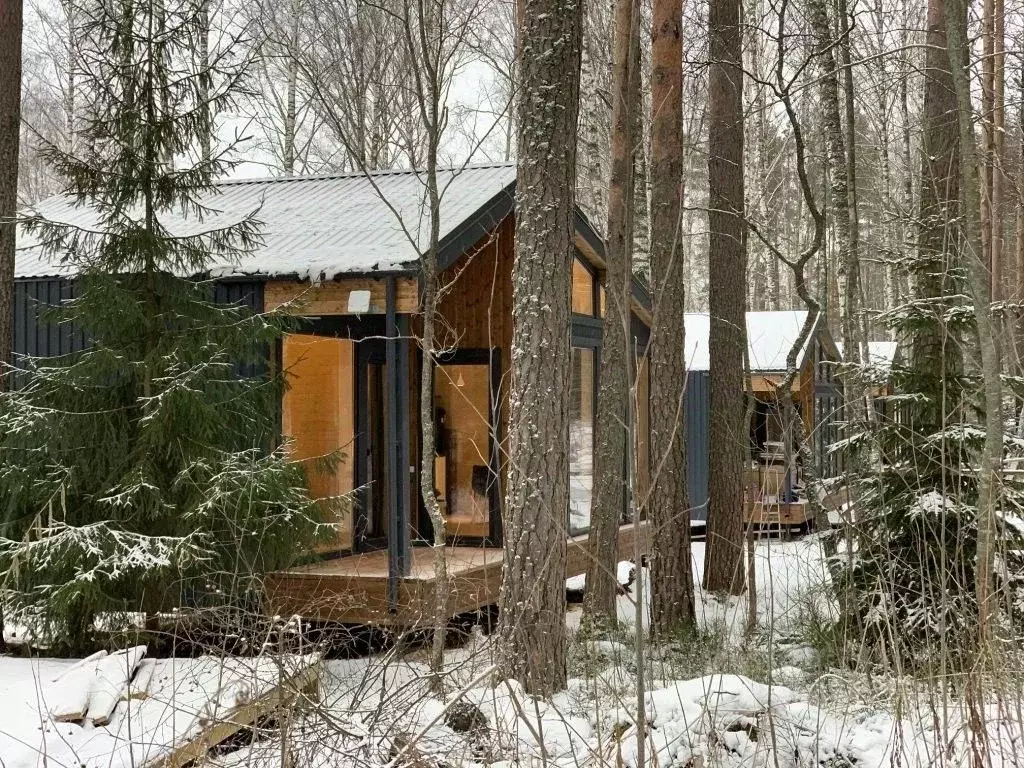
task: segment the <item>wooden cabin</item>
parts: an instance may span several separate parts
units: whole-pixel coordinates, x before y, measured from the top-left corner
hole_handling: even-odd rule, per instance
[[[747,312],[747,335],[750,372],[747,389],[754,397],[749,433],[750,461],[744,483],[746,490],[746,517],[748,522],[802,525],[808,521],[809,509],[800,492],[800,467],[787,466],[783,440],[783,421],[779,387],[787,371],[787,358],[807,318],[807,311]],[[792,388],[793,401],[799,411],[806,437],[811,440],[816,472],[822,477],[837,473],[836,459],[827,450],[838,438],[838,425],[841,409],[841,389],[836,378],[836,365],[841,356],[821,316],[797,353],[798,374]],[[709,426],[710,404],[708,339],[711,319],[707,313],[687,313],[686,334],[688,373],[685,410],[688,460],[688,475],[692,524],[698,527],[706,523],[709,481]]]
[[[281,407],[282,435],[291,439],[296,459],[306,462],[311,495],[326,499],[346,495],[352,503],[329,505],[338,536],[303,565],[268,577],[266,587],[270,612],[351,623],[411,626],[433,618],[432,529],[419,495],[418,474],[423,451],[432,454],[449,543],[449,569],[454,579],[449,608],[452,615],[497,603],[502,561],[502,513],[511,339],[515,166],[505,164],[442,172],[441,244],[438,255],[446,289],[441,300],[438,347],[445,349],[438,365],[432,405],[439,428],[435,446],[422,446],[419,437],[420,389],[420,263],[426,228],[423,178],[405,171],[298,178],[227,181],[206,204],[221,212],[204,225],[256,211],[264,226],[264,243],[237,263],[214,266],[223,300],[246,301],[256,312],[283,309],[301,318],[298,329],[284,337],[275,356],[290,382]],[[572,282],[571,505],[566,523],[570,576],[586,571],[585,546],[590,520],[597,361],[601,343],[603,243],[582,214],[577,212]],[[44,262],[34,247],[18,250],[16,353],[57,354],[83,342],[77,335],[40,323],[37,308],[72,295],[74,278]],[[634,285],[633,336],[640,347],[647,344],[650,304],[642,285]],[[40,206],[49,217],[72,222],[83,213],[57,198]],[[646,408],[637,427],[639,462],[646,468]],[[619,539],[624,553],[632,553],[637,529],[625,523]],[[333,472],[321,472],[315,459],[338,452],[343,456]]]
[[[870,385],[874,407],[879,416],[885,417],[892,409],[886,399],[893,394],[893,383],[892,378],[894,369],[904,365],[903,352],[898,341],[868,341],[867,346],[867,359],[862,362],[863,374]],[[837,341],[836,346],[843,357],[843,344]]]

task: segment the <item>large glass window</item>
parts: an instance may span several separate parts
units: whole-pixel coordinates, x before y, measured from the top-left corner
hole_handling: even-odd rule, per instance
[[[570,501],[569,530],[571,536],[587,532],[590,526],[593,485],[593,448],[595,353],[594,349],[572,348],[572,375],[569,467],[570,471]]]
[[[490,364],[446,364],[438,365],[435,386],[436,445],[435,450],[435,481],[449,536],[481,538],[488,536],[490,531],[490,496],[494,479],[490,466]]]
[[[595,314],[594,298],[595,276],[578,258],[574,258],[572,274],[572,313],[591,316]]]
[[[352,549],[354,528],[351,500],[339,498],[352,492],[354,481],[354,344],[351,340],[304,335],[285,335],[282,345],[282,360],[289,384],[282,402],[282,433],[291,439],[292,456],[303,463],[306,470],[310,496],[323,500],[326,517],[337,525],[338,538],[324,549]],[[322,458],[340,453],[341,459],[331,468],[325,467]]]

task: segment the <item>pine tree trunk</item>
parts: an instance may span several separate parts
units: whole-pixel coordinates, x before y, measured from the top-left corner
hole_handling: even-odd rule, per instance
[[[690,532],[690,509],[686,481],[686,448],[683,401],[686,386],[685,303],[686,278],[681,237],[685,171],[682,117],[682,70],[681,5],[673,0],[654,0],[652,32],[651,257],[651,284],[654,309],[649,348],[650,372],[650,492],[648,505],[650,524],[652,631],[657,635],[667,636],[681,627],[694,627],[695,619]]]
[[[904,183],[903,196],[905,216],[902,231],[902,240],[905,248],[912,248],[914,241],[914,215],[915,209],[914,180],[915,176],[913,160],[909,106],[908,82],[911,64],[905,58],[905,65],[900,72],[899,93],[901,117],[901,150],[903,166]],[[909,275],[905,275],[899,293],[905,296],[911,295],[914,291]]]
[[[617,0],[615,10],[611,149],[612,161],[607,209],[608,213],[606,249],[606,312],[604,317],[596,421],[593,501],[588,549],[589,556],[583,616],[586,623],[594,628],[615,623],[617,586],[616,553],[619,526],[628,496],[627,449],[631,434],[629,414],[633,364],[630,346],[630,310],[632,271],[632,253],[631,210],[634,204],[634,130],[638,98],[633,77],[639,64],[638,28],[639,24],[639,3],[634,0]]]
[[[11,360],[12,354],[14,305],[13,300],[16,229],[14,218],[17,212],[18,170],[20,130],[22,21],[22,0],[0,0],[0,93],[0,391],[4,390],[8,377],[6,366]],[[6,650],[3,606],[0,604],[0,652]]]
[[[0,0],[0,392],[4,389],[7,378],[6,366],[11,362],[13,335],[13,299],[18,181],[21,93],[22,7],[22,0]]]
[[[744,352],[746,345],[746,233],[744,206],[741,3],[737,0],[711,0],[709,15],[710,53],[709,92],[709,252],[710,364],[709,505],[705,559],[705,589],[740,594],[744,587],[743,536],[743,471],[748,455],[748,425],[744,424]]]
[[[509,409],[508,480],[505,511],[504,553],[497,654],[505,674],[520,681],[530,694],[545,695],[565,687],[565,573],[569,493],[570,285],[573,244],[582,7],[578,0],[523,0],[519,6],[518,173],[516,192],[515,266],[513,272],[513,331]]]
[[[944,296],[953,290],[948,284],[951,271],[960,262],[959,249],[960,192],[959,185],[960,139],[958,132],[956,95],[946,51],[946,22],[943,0],[930,0],[926,22],[925,85],[922,112],[921,182],[920,187],[917,241],[919,266],[914,269],[914,299],[928,300]],[[946,345],[946,335],[938,332],[941,323],[928,323],[911,341],[910,365],[926,376],[934,374],[934,365],[939,364],[952,376],[959,371],[955,345]]]
[[[1014,300],[1017,305],[1015,312],[1017,320],[1014,324],[1016,355],[1019,376],[1024,362],[1024,350],[1020,347],[1024,339],[1024,312],[1020,309],[1024,301],[1024,62],[1020,68],[1018,97],[1020,101],[1018,113],[1018,139],[1019,143],[1015,240],[1015,283]]]
[[[987,650],[991,637],[996,598],[993,592],[993,572],[996,553],[996,516],[999,503],[1003,438],[1000,348],[994,329],[990,301],[990,273],[982,257],[981,200],[979,173],[979,160],[974,133],[970,83],[967,68],[970,46],[967,38],[966,7],[958,0],[944,0],[945,8],[949,65],[955,90],[960,147],[960,198],[963,208],[965,260],[981,356],[981,370],[984,388],[984,419],[985,441],[979,460],[979,482],[976,593],[979,613],[979,640],[983,650]]]

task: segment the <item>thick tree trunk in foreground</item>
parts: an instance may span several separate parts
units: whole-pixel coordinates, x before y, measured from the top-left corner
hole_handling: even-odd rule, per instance
[[[741,4],[736,0],[712,0],[709,13],[710,54],[709,95],[709,221],[710,397],[709,504],[705,566],[705,589],[739,594],[743,589],[743,471],[748,453],[748,425],[743,423],[744,353],[746,342],[746,229],[744,215]]]
[[[683,626],[693,626],[695,621],[689,521],[690,513],[686,482],[686,450],[683,399],[686,385],[685,284],[682,244],[680,240],[684,186],[684,157],[682,115],[682,51],[680,3],[670,0],[654,0],[652,27],[651,277],[654,318],[649,349],[650,371],[650,462],[651,480],[648,507],[652,530],[650,540],[651,572],[652,630],[657,634],[667,634]]]
[[[576,145],[580,67],[581,5],[579,0],[523,0],[519,6],[518,177],[516,192],[515,265],[513,275],[513,333],[509,409],[508,482],[505,511],[504,554],[497,655],[505,675],[519,680],[529,693],[544,695],[565,687],[565,565],[567,534],[570,355],[570,275],[574,255],[573,234]]]
[[[633,243],[631,221],[634,202],[634,119],[639,95],[633,86],[640,84],[632,77],[638,65],[639,3],[635,0],[617,0],[615,11],[612,124],[612,164],[608,200],[606,263],[606,311],[603,328],[596,421],[593,505],[589,541],[589,555],[583,620],[595,628],[601,623],[615,623],[617,586],[616,552],[618,528],[628,495],[629,479],[632,473],[628,472],[631,403],[630,398],[634,367],[630,347],[630,309]]]
[[[15,217],[17,210],[18,173],[20,127],[22,22],[22,0],[0,0],[0,391],[4,386],[6,379],[6,365],[11,361],[13,334],[13,286],[16,233]]]
[[[914,268],[913,299],[927,301],[954,292],[950,282],[951,269],[959,263],[960,190],[959,185],[960,141],[957,123],[957,101],[946,48],[947,35],[943,0],[930,0],[926,22],[925,87],[922,114],[922,158],[917,240],[919,265]],[[912,339],[910,365],[927,377],[939,365],[950,375],[957,375],[959,368],[956,344],[946,345],[946,336],[938,331],[942,323],[927,323]]]
[[[1002,433],[1002,400],[1000,350],[992,319],[990,300],[991,283],[988,267],[983,258],[979,161],[974,131],[970,84],[966,66],[970,50],[967,38],[966,9],[960,0],[944,0],[949,64],[956,96],[960,149],[960,199],[963,207],[965,265],[972,300],[981,356],[981,370],[984,384],[985,440],[980,459],[976,591],[979,613],[979,641],[984,650],[990,640],[996,599],[993,589],[993,573],[996,545],[996,521],[1001,473]]]
[[[17,207],[21,90],[22,9],[22,0],[0,0],[0,392],[4,389],[7,376],[6,365],[11,361],[13,336],[13,291],[16,230],[15,218]],[[3,611],[0,605],[0,651],[5,650]]]

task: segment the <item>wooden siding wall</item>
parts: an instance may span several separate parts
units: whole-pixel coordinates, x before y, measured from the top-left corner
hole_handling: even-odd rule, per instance
[[[444,281],[455,282],[440,302],[439,313],[444,323],[453,333],[454,338],[438,340],[449,347],[487,349],[495,346],[501,350],[503,367],[507,366],[510,353],[512,333],[512,269],[514,257],[514,220],[509,216],[486,238],[481,241],[444,274]]]
[[[512,271],[514,256],[514,218],[510,216],[443,274],[443,283],[450,286],[439,303],[438,312],[441,321],[435,325],[441,337],[437,339],[437,346],[448,350],[461,349],[497,349],[500,357],[501,379],[498,406],[498,434],[504,436],[507,424],[507,377],[511,356],[512,322]],[[416,468],[412,483],[418,489],[419,448],[419,405],[418,370],[413,370],[411,378],[416,381],[410,401],[412,405],[411,427],[413,462]],[[506,466],[502,460],[500,470],[502,489],[507,479]],[[422,327],[417,318],[415,333],[420,334]],[[499,446],[499,455],[505,457],[504,448]]]
[[[370,314],[383,314],[386,309],[386,280],[382,278],[371,278],[355,277],[317,284],[295,280],[274,280],[266,282],[265,293],[265,304],[268,311],[291,303],[295,312],[308,316],[339,315],[353,314],[348,309],[349,297],[352,291],[365,290],[370,292]],[[416,278],[396,278],[396,311],[400,313],[414,313],[418,306],[418,286]]]

